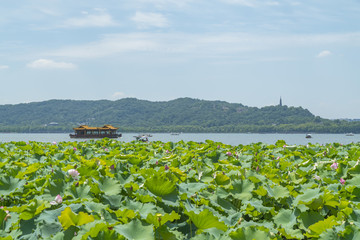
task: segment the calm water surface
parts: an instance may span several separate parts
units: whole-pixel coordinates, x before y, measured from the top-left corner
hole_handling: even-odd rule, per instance
[[[347,136],[344,134],[312,134],[312,138],[310,139],[305,138],[305,134],[247,134],[211,133],[184,133],[177,135],[172,135],[168,133],[153,133],[149,140],[152,141],[172,142],[185,141],[204,142],[206,140],[210,140],[232,145],[247,144],[261,142],[269,144],[273,144],[278,140],[285,140],[287,144],[291,145],[295,144],[302,145],[309,143],[318,143],[323,144],[335,142],[345,144],[356,142],[354,143],[360,142],[360,134],[356,134],[353,136]],[[68,141],[84,141],[84,139],[71,139],[68,134],[60,133],[35,134],[17,133],[0,133],[0,142],[21,141],[57,142]],[[117,139],[120,141],[130,142],[135,140],[134,136],[139,135],[138,133],[123,133],[122,137]]]

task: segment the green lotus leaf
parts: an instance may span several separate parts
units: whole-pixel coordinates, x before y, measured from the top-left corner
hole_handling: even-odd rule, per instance
[[[174,240],[182,240],[186,239],[184,235],[180,232],[175,230],[170,230],[166,225],[162,225],[162,226],[156,229],[155,234],[155,239],[159,239]]]
[[[70,207],[66,207],[61,213],[61,214],[58,218],[62,226],[65,230],[69,228],[71,226],[80,226],[90,222],[94,221],[94,217],[93,216],[83,212],[79,212],[79,214],[77,214],[73,213]]]
[[[50,223],[51,222],[58,222],[58,216],[60,216],[62,211],[67,207],[67,206],[63,204],[61,207],[51,210],[46,210],[42,211],[40,215],[35,219],[36,223],[41,223],[42,221]],[[83,208],[83,205],[81,204],[71,204],[69,206],[73,212],[76,212]]]
[[[334,208],[338,206],[339,206],[340,203],[338,198],[333,194],[329,192],[325,193],[323,197],[324,205],[329,206]]]
[[[236,212],[237,210],[237,206],[236,206],[231,202],[226,199],[223,198],[215,194],[212,195],[211,194],[209,198],[211,203],[212,204],[217,207],[219,207],[220,210],[217,211],[221,212],[226,212],[227,214],[231,214]]]
[[[141,202],[143,203],[156,202],[155,198],[149,195],[148,196],[148,192],[147,190],[145,194],[144,194],[140,191],[136,191],[138,192],[133,195],[136,196],[136,199]]]
[[[128,200],[125,203],[124,208],[130,209],[136,211],[134,212],[139,212],[141,218],[146,219],[149,213],[150,213],[154,215],[159,212],[158,211],[155,205],[151,203],[147,203],[143,204],[144,203]]]
[[[42,238],[50,238],[55,235],[62,230],[62,225],[60,223],[56,222],[52,222],[48,223],[46,221],[44,224],[40,226],[40,230]]]
[[[265,196],[269,193],[268,192],[263,186],[258,187],[256,190],[253,191],[253,192],[261,197]]]
[[[303,239],[304,237],[300,229],[284,228],[286,229],[283,228],[279,229],[279,233],[282,233],[280,234],[286,238],[284,239]]]
[[[331,216],[326,219],[321,221],[319,221],[314,224],[308,227],[311,232],[311,234],[307,235],[310,237],[315,236],[313,237],[317,237],[328,229],[330,229],[336,226],[341,224],[337,222],[335,216]]]
[[[105,193],[105,195],[116,195],[120,193],[121,191],[121,184],[115,179],[107,177],[103,177],[98,181],[94,180],[94,182],[98,183],[98,186],[101,191]]]
[[[129,219],[134,219],[136,215],[135,211],[131,209],[120,209],[122,210],[113,211],[109,210],[110,212],[115,214],[118,219],[122,221],[120,222],[127,223]]]
[[[218,173],[215,178],[215,182],[219,185],[226,185],[230,184],[231,181],[229,177],[222,173]]]
[[[353,167],[348,169],[348,173],[352,175],[359,174],[360,174],[360,164],[357,162]]]
[[[39,228],[38,230],[36,224],[34,224],[34,220],[33,218],[29,220],[20,220],[19,225],[22,237],[23,235],[24,237],[24,239],[36,239],[37,236],[35,235],[34,237],[35,230],[39,236],[41,233]]]
[[[176,182],[173,180],[171,180],[164,175],[155,174],[155,175],[151,177],[146,179],[145,184],[144,184],[149,191],[158,196],[164,196],[172,193],[176,188]]]
[[[91,201],[85,201],[83,202],[84,206],[84,209],[88,212],[90,212],[99,213],[108,208],[108,205],[106,205],[102,203]]]
[[[109,195],[104,195],[103,198],[103,203],[108,204],[109,204],[111,209],[117,209],[121,207],[122,206],[123,196],[119,195],[115,195],[107,196]]]
[[[8,195],[16,191],[20,191],[20,190],[24,185],[26,182],[25,180],[21,180],[13,177],[11,176],[4,176],[0,178],[0,195]]]
[[[180,215],[178,214],[174,211],[172,211],[169,215],[168,213],[162,214],[158,214],[152,215],[154,214],[149,213],[146,219],[146,222],[150,224],[152,224],[156,227],[161,227],[159,226],[163,225],[168,222],[172,222],[175,220],[176,220],[180,219]]]
[[[277,233],[277,231],[273,222],[263,222],[245,221],[241,221],[241,223],[239,225],[240,228],[253,227],[260,227],[258,228],[264,230],[265,228],[269,229],[270,232]]]
[[[209,159],[210,159],[212,163],[216,163],[220,160],[218,159],[224,159],[226,158],[225,155],[218,151],[213,151],[211,152],[205,156]]]
[[[250,200],[252,197],[252,191],[254,190],[255,186],[255,184],[250,181],[246,179],[244,180],[235,180],[232,185],[233,187],[234,188],[230,190],[230,192],[234,197],[234,198],[242,200]]]
[[[143,224],[140,220],[136,219],[129,223],[122,225],[116,225],[114,228],[115,231],[123,236],[128,239],[137,240],[152,240],[154,239],[154,235],[153,226]]]
[[[249,201],[244,201],[242,206],[241,209],[246,210],[255,209],[259,212],[261,213],[265,213],[271,210],[274,207],[267,207],[263,205],[263,201],[258,199],[257,199],[254,198]]]
[[[215,228],[219,229],[223,231],[225,231],[229,228],[223,223],[225,222],[220,222],[218,218],[209,210],[208,209],[204,209],[204,210],[197,214],[195,212],[191,211],[190,212],[186,211],[185,214],[188,215],[191,221],[197,228],[197,233],[200,233],[206,229],[211,228]]]
[[[296,215],[295,217],[294,211],[287,209],[281,209],[278,214],[274,217],[274,223],[281,227],[286,228],[293,228],[293,227],[296,223]]]
[[[269,240],[270,238],[270,234],[267,232],[260,230],[255,227],[246,227],[244,228],[239,228],[235,231],[232,232],[228,235],[234,240],[259,240],[257,239],[265,240]]]
[[[206,229],[200,234],[196,234],[196,236],[190,239],[193,240],[200,240],[204,239],[209,240],[231,240],[231,238],[225,233],[223,231],[216,228],[208,228],[210,229]]]
[[[344,228],[346,229],[342,231],[343,235],[343,238],[347,240],[355,240],[360,239],[360,228],[357,226],[353,225],[349,225]],[[336,233],[339,232],[336,226],[335,231]]]
[[[357,175],[351,179],[346,181],[346,182],[347,187],[345,188],[350,188],[348,187],[353,186],[360,188],[360,175]]]
[[[74,240],[81,239],[92,239],[97,237],[101,231],[108,230],[107,224],[105,222],[97,220],[84,225],[81,227],[80,231],[77,232],[77,236],[73,238]]]
[[[24,220],[28,220],[39,214],[45,209],[47,208],[46,203],[46,201],[45,201],[34,199],[30,204],[26,206],[26,207],[20,214],[20,219]]]
[[[319,188],[315,188],[317,189],[307,189],[302,193],[304,194],[300,194],[294,199],[293,204],[295,206],[296,206],[303,203],[307,205],[311,204],[314,200],[319,198],[319,197],[323,195],[323,194]]]
[[[302,224],[301,227],[305,230],[307,230],[309,226],[310,226],[316,223],[316,222],[323,221],[324,219],[324,217],[317,211],[306,211],[308,212],[304,212],[299,215],[299,220]]]
[[[128,162],[132,164],[133,165],[139,165],[143,160],[143,158],[135,156],[131,156],[133,157],[128,158]]]
[[[21,179],[23,179],[25,175],[29,175],[33,173],[38,171],[42,166],[39,162],[37,162],[35,163],[30,165],[26,167],[25,171],[21,172],[20,172],[14,177]]]
[[[338,232],[334,231],[336,230],[331,229],[327,229],[327,230],[321,233],[319,237],[319,240],[340,240],[339,235],[338,237]],[[356,239],[355,237],[354,240]]]
[[[73,183],[68,191],[65,191],[65,195],[71,195],[76,199],[90,199],[91,197],[89,193],[90,193],[90,189],[91,189],[89,185],[86,185],[82,184],[76,187]]]
[[[187,197],[190,198],[196,193],[202,192],[201,191],[202,189],[206,189],[208,185],[209,184],[195,182],[189,183],[184,183],[184,182],[179,184],[179,193],[182,194],[186,194]]]
[[[265,189],[268,190],[269,195],[275,198],[275,199],[286,198],[284,197],[289,197],[290,193],[288,189],[287,188],[280,185],[276,185],[272,188],[268,187]]]

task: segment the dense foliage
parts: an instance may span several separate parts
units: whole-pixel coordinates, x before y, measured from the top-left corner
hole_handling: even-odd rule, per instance
[[[127,143],[106,139],[97,141],[49,143],[29,142],[13,142],[0,144],[0,205],[0,238],[5,239],[193,239],[327,239],[360,239],[360,144],[342,145],[338,144],[298,146],[287,146],[285,142],[279,140],[275,145],[257,144],[233,146],[208,141],[204,143],[188,142],[169,143],[155,142],[144,143],[138,142]]]
[[[249,107],[239,104],[216,101],[209,101],[186,98],[165,102],[152,102],[130,98],[113,101],[89,101],[55,100],[34,103],[0,106],[0,132],[71,132],[72,128],[84,123],[94,126],[100,126],[104,124],[112,124],[120,128],[120,132],[258,132],[305,133],[309,132],[328,133],[342,133],[349,132],[360,133],[360,122],[351,123],[344,121],[333,121],[316,117],[307,110],[300,107],[270,106],[261,108]],[[58,123],[53,125],[48,123]]]

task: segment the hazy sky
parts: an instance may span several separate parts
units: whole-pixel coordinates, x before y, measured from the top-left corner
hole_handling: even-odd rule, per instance
[[[130,97],[154,101],[165,101],[183,97],[224,101],[259,107],[278,104],[281,95],[284,105],[301,106],[310,110],[313,114],[326,118],[360,118],[360,0],[354,0],[197,0],[20,0],[0,0],[0,104],[12,104],[53,99],[79,99],[83,100],[116,99]]]

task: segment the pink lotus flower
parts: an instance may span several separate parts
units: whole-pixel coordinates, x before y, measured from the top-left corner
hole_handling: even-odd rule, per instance
[[[165,165],[165,170],[169,170],[169,166],[167,165]]]
[[[169,153],[169,150],[166,150],[166,153]]]
[[[56,205],[61,204],[63,200],[61,196],[58,194],[55,198],[55,200],[50,202],[51,205]]]
[[[75,169],[70,169],[68,172],[68,173],[73,179],[77,180],[77,177],[81,174]]]
[[[230,152],[226,152],[227,157],[228,156],[232,156],[232,153]]]
[[[72,149],[75,151],[77,151],[77,148],[75,147]]]
[[[342,178],[340,178],[340,182],[343,186],[344,185],[346,181]]]
[[[334,170],[336,170],[338,167],[338,165],[335,161],[330,167]]]
[[[105,148],[106,153],[108,150],[108,148]]]

